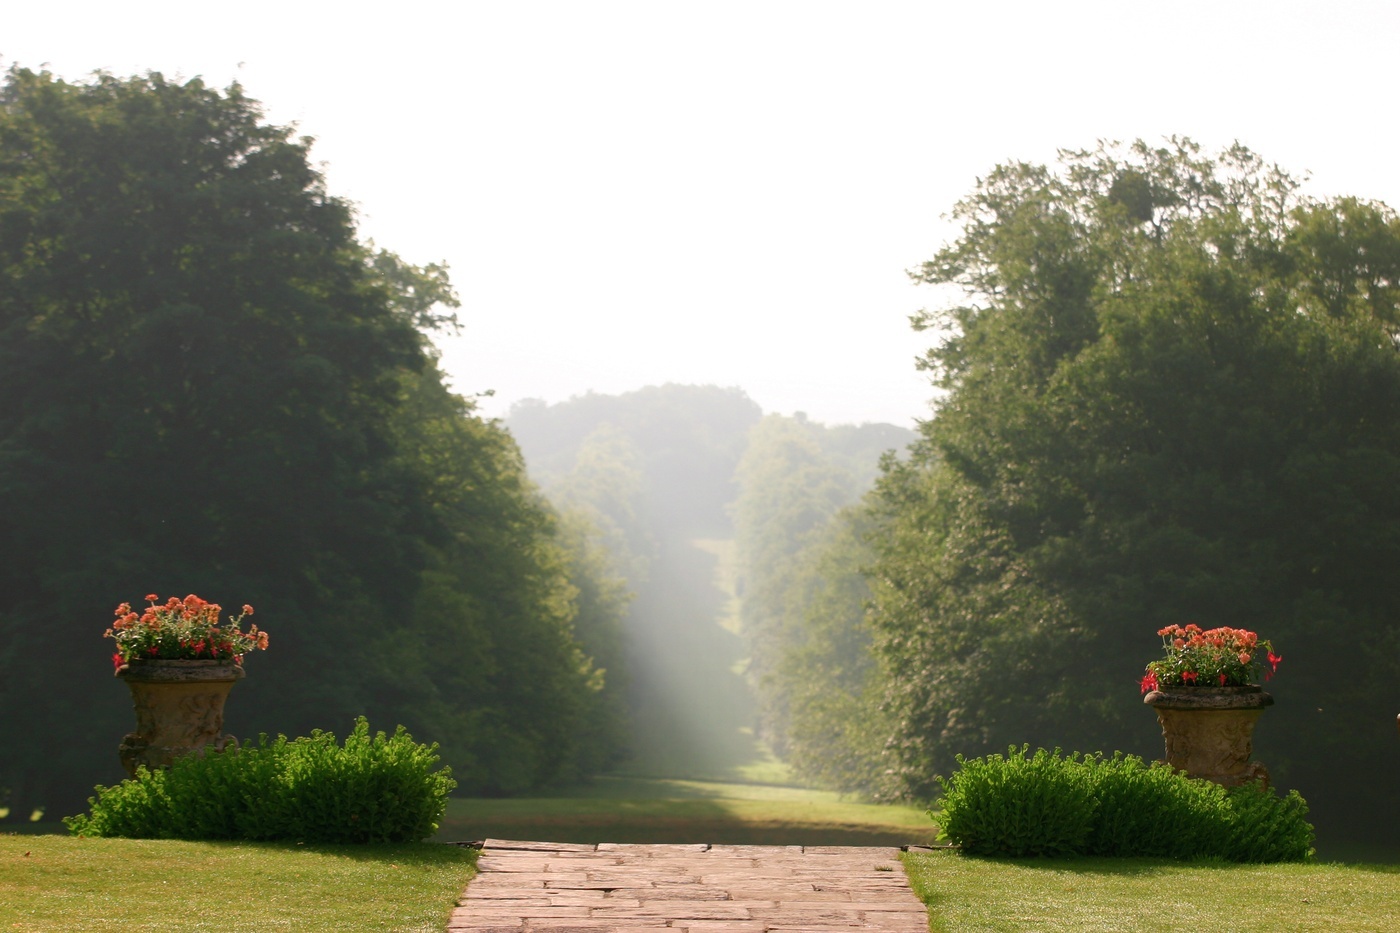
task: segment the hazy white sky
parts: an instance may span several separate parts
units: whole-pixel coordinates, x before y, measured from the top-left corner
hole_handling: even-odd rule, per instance
[[[73,81],[100,67],[121,75],[156,70],[224,86],[235,79],[266,106],[269,118],[313,136],[332,191],[359,204],[362,233],[413,262],[448,261],[463,300],[464,334],[441,342],[443,360],[459,392],[497,391],[482,410],[500,416],[521,397],[558,401],[590,390],[612,394],[666,381],[742,386],[766,411],[806,413],[828,423],[876,420],[906,424],[926,415],[930,390],[912,362],[927,338],[909,332],[907,317],[934,297],[904,276],[952,233],[941,217],[995,163],[1011,158],[1051,160],[1057,147],[1091,147],[1095,140],[1186,134],[1215,149],[1237,139],[1294,172],[1311,172],[1314,194],[1356,194],[1400,205],[1395,59],[1400,43],[1400,3],[1230,0],[1158,2],[725,2],[359,2],[117,3],[82,1],[4,9],[0,37],[4,65],[43,66]]]

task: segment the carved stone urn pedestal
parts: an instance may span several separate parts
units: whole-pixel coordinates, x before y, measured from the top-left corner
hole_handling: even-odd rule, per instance
[[[235,739],[222,733],[225,701],[234,683],[245,675],[242,667],[231,660],[153,660],[132,660],[117,670],[117,676],[123,679],[131,690],[137,722],[136,731],[127,735],[121,743],[119,755],[126,772],[134,777],[139,765],[150,769],[167,767],[177,758],[191,753],[200,754],[210,745],[218,752]]]
[[[1253,729],[1264,709],[1273,704],[1273,697],[1256,685],[1229,687],[1204,687],[1178,686],[1160,687],[1144,696],[1144,702],[1156,710],[1163,731],[1167,763],[1193,777],[1208,779],[1229,788],[1255,780],[1269,781],[1267,769],[1259,762],[1251,761]]]

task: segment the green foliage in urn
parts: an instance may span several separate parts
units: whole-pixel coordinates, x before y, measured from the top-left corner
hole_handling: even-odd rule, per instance
[[[1259,673],[1263,671],[1264,679],[1271,679],[1283,657],[1275,654],[1271,641],[1259,639],[1255,632],[1227,627],[1204,630],[1192,623],[1185,626],[1171,625],[1157,631],[1163,642],[1164,657],[1148,664],[1140,685],[1144,693],[1162,686],[1243,686],[1257,682]]]
[[[241,629],[242,620],[253,613],[253,608],[245,603],[239,616],[229,616],[227,625],[220,624],[221,607],[191,593],[182,600],[172,596],[163,605],[155,593],[147,597],[149,607],[138,616],[129,603],[121,603],[115,611],[116,619],[104,635],[115,640],[118,649],[112,658],[117,671],[133,660],[157,659],[232,660],[241,665],[243,655],[254,649],[266,649],[269,642],[268,633],[253,625],[246,632]]]
[[[89,800],[91,812],[63,820],[73,834],[141,838],[288,840],[329,843],[417,842],[435,833],[455,783],[448,768],[438,768],[438,746],[417,744],[401,725],[393,735],[371,732],[363,716],[341,745],[332,734],[318,730],[297,739],[259,737],[257,744],[221,753],[180,758],[167,770],[140,770],[137,777],[111,787],[97,787],[97,796]]]

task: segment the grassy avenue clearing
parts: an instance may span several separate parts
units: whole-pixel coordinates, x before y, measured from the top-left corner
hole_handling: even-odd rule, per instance
[[[41,835],[0,835],[0,931],[253,931],[287,929],[312,933],[441,933],[452,904],[474,871],[474,853],[461,847],[432,844],[366,847],[96,839]],[[929,905],[932,931],[1103,930],[1162,933],[1204,929],[1390,931],[1400,926],[1400,866],[1385,864],[1246,866],[1141,860],[1026,861],[964,858],[952,852],[914,853],[905,858],[914,888]],[[845,844],[927,843],[932,833],[926,815],[910,807],[876,807],[843,801],[833,794],[777,787],[631,779],[598,780],[584,795],[543,800],[452,800],[439,841],[475,840],[490,836],[561,841],[703,841],[737,843],[818,842]]]

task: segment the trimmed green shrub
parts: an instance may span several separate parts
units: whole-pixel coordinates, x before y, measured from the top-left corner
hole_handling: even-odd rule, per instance
[[[1028,759],[1025,746],[1018,752],[1013,746],[1006,757],[996,754],[969,761],[958,755],[960,768],[951,781],[943,783],[943,810],[936,816],[941,834],[959,843],[966,854],[1024,856],[1062,856],[1082,853],[1093,830],[1096,805],[1089,768],[1074,755],[1061,759],[1059,748],[1053,753],[1041,749]]]
[[[1116,753],[1110,760],[1097,756],[1085,760],[1091,771],[1097,810],[1084,854],[1103,856],[1144,856],[1188,859],[1220,847],[1215,841],[1221,835],[1220,816],[1225,810],[1225,788],[1213,782],[1189,779],[1164,764],[1145,765],[1141,759]]]
[[[1161,763],[1147,765],[1139,758],[1116,753],[1110,758],[1038,750],[1028,757],[1028,746],[1011,747],[1007,754],[969,760],[958,755],[959,770],[950,778],[937,777],[943,791],[939,811],[930,814],[939,824],[939,838],[958,843],[967,854],[1007,856],[1145,856],[1184,859],[1208,857],[1237,862],[1306,861],[1313,852],[1313,827],[1306,822],[1307,806],[1296,790],[1283,797],[1256,783],[1228,790],[1212,782],[1190,778]]]
[[[180,758],[166,770],[139,770],[137,776],[112,787],[97,787],[97,796],[89,799],[91,813],[63,819],[73,834],[143,838],[286,840],[327,843],[407,842],[424,840],[435,832],[455,783],[447,767],[436,770],[438,746],[417,744],[401,725],[391,737],[381,731],[371,736],[367,720],[361,716],[342,747],[333,734],[319,730],[297,739],[259,737],[258,743],[222,753]]]
[[[1306,861],[1313,855],[1314,829],[1305,819],[1309,810],[1302,796],[1294,789],[1282,797],[1256,783],[1229,790],[1227,799],[1230,817],[1220,843],[1221,857],[1234,862],[1255,862]]]

